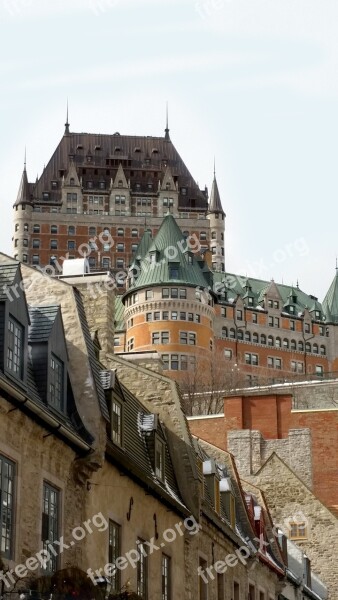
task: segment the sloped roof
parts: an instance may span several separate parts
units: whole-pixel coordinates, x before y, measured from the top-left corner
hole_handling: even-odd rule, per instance
[[[124,306],[122,301],[121,296],[115,296],[115,308],[114,317],[115,327],[115,331],[119,331],[124,329],[125,325],[124,316]]]
[[[18,192],[16,201],[13,206],[17,206],[24,203],[30,203],[31,201],[32,184],[29,184],[27,176],[27,173],[26,168],[24,168],[21,179]]]
[[[211,213],[220,213],[225,214],[222,205],[218,188],[216,177],[214,175],[211,192],[210,196],[209,207],[208,211]]]
[[[96,188],[95,182],[104,179],[108,191],[112,177],[115,181],[119,160],[123,165],[124,169],[129,171],[127,175],[130,180],[131,190],[137,182],[141,187],[141,191],[147,191],[148,178],[139,175],[148,171],[149,177],[155,178],[153,190],[157,191],[156,182],[161,181],[164,175],[165,168],[169,165],[174,176],[178,181],[179,188],[186,187],[186,195],[180,195],[180,207],[190,206],[190,199],[194,199],[195,208],[207,208],[207,195],[201,191],[169,138],[162,137],[121,135],[117,132],[112,135],[107,134],[75,133],[70,132],[63,136],[37,183],[34,192],[34,201],[41,201],[43,197],[43,191],[48,191],[50,195],[49,202],[60,202],[61,198],[60,189],[51,190],[51,180],[60,180],[60,171],[67,171],[69,167],[70,156],[78,169],[89,166],[98,169],[98,174],[90,177]],[[111,174],[106,174],[107,165]],[[88,165],[87,156],[92,157]],[[106,161],[111,161],[114,163],[109,165]]]
[[[6,290],[13,285],[19,268],[19,264],[20,263],[16,262],[11,264],[0,264],[0,300],[8,300],[10,296],[6,294]],[[10,289],[8,293],[10,294]]]
[[[190,265],[188,261],[188,253],[183,251],[187,248],[187,243],[181,231],[172,215],[167,215],[164,219],[160,228],[145,254],[138,261],[140,272],[136,282],[130,287],[126,294],[133,290],[146,286],[164,284],[181,284],[194,286],[198,286],[203,288],[208,287],[208,283],[194,255],[190,253],[192,261]],[[176,278],[172,278],[170,271],[170,266],[174,262],[178,267],[178,274]],[[151,253],[155,253],[154,259],[152,259]],[[145,245],[149,242],[145,241]]]
[[[322,306],[327,319],[327,321],[337,323],[338,321],[338,272],[337,270],[335,276],[323,301]]]
[[[271,282],[254,278],[250,278],[231,273],[213,273],[214,284],[218,286],[215,290],[221,292],[220,284],[224,282],[228,301],[232,302],[236,299],[238,295],[244,298],[246,291],[245,287],[249,283],[254,301],[253,306],[254,308],[262,302],[271,284]],[[274,283],[281,298],[282,305],[287,306],[290,301],[290,294],[296,295],[297,299],[295,306],[296,310],[295,316],[297,316],[297,312],[303,312],[305,308],[313,311],[316,306],[316,310],[323,311],[324,307],[318,302],[317,298],[304,292],[299,288],[283,284]],[[337,317],[338,319],[338,283],[337,285]]]
[[[147,422],[156,423],[154,415],[122,384],[116,375],[114,389],[117,394],[122,395],[121,399],[123,403],[123,450],[111,441],[107,442],[110,455],[114,456],[127,469],[129,474],[135,476],[146,485],[150,485],[153,490],[159,494],[168,502],[185,513],[187,509],[181,497],[175,475],[175,471],[165,438],[166,428],[158,422],[156,431],[165,444],[165,481],[161,481],[156,477],[149,452],[147,436],[151,435],[151,431],[141,425]]]
[[[31,323],[28,335],[29,342],[34,342],[38,341],[41,342],[48,341],[56,319],[61,307],[53,305],[51,306],[33,307],[29,307],[29,312]]]

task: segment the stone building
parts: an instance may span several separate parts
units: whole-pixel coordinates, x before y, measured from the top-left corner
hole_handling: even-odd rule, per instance
[[[88,257],[91,270],[112,271],[118,293],[124,293],[129,269],[139,254],[144,258],[148,250],[148,242],[156,244],[163,219],[168,212],[177,220],[183,239],[196,239],[202,256],[210,254],[206,261],[211,271],[204,264],[202,286],[216,295],[215,308],[211,320],[213,352],[224,357],[233,379],[244,384],[286,378],[322,377],[324,373],[337,371],[338,278],[337,273],[322,304],[314,295],[303,292],[300,288],[231,273],[225,270],[225,216],[215,174],[209,198],[207,187],[201,191],[170,139],[168,124],[163,137],[89,134],[71,132],[67,118],[64,135],[36,182],[29,182],[25,164],[14,209],[13,254],[22,262],[61,273],[64,258]],[[188,352],[164,352],[167,370],[173,377],[181,378],[179,371],[195,370],[184,357]],[[116,333],[116,348],[122,351],[132,350],[127,340],[133,337],[123,310],[116,310],[121,313],[120,328]],[[151,347],[153,339],[143,340],[141,345]],[[299,240],[298,252],[306,252],[303,242]],[[189,347],[189,358],[195,352]],[[161,311],[160,321],[166,320]]]
[[[6,523],[1,540],[2,554],[12,574],[1,573],[0,580],[12,590],[27,587],[32,576],[72,565],[86,571],[93,582],[102,582],[108,591],[135,590],[144,600],[156,597],[186,599],[226,598],[230,594],[236,600],[245,597],[273,600],[284,589],[285,565],[276,539],[269,549],[262,547],[232,459],[227,455],[216,461],[191,435],[181,405],[182,400],[177,383],[158,372],[159,362],[153,364],[149,355],[129,355],[129,360],[110,353],[109,346],[99,344],[101,330],[110,319],[110,312],[101,309],[97,323],[92,313],[92,337],[86,319],[86,310],[92,310],[92,298],[84,291],[83,297],[72,284],[49,276],[0,254],[0,276],[2,328],[1,399],[1,514]],[[100,308],[108,305],[103,293]],[[44,547],[50,556],[40,554]]]

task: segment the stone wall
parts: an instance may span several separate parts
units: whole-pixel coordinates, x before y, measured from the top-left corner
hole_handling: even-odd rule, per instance
[[[65,543],[71,539],[71,533],[74,527],[81,525],[84,519],[84,501],[85,495],[84,488],[76,483],[73,476],[73,466],[76,455],[75,451],[67,444],[53,435],[45,428],[37,423],[35,418],[27,415],[20,409],[13,409],[13,404],[0,396],[0,453],[15,463],[16,473],[15,498],[15,551],[14,560],[10,562],[10,567],[14,568],[15,564],[23,563],[42,548],[41,535],[43,488],[44,480],[58,488],[61,492],[60,532],[64,537]],[[80,543],[76,543],[59,555],[59,563],[60,569],[69,565],[83,567],[83,547]],[[37,571],[31,572],[34,576]]]
[[[338,574],[336,566],[336,557],[338,553],[338,520],[311,492],[292,471],[277,455],[273,454],[260,471],[254,476],[250,477],[251,481],[263,490],[274,521],[287,533],[290,525],[290,521],[306,519],[308,532],[307,539],[296,541],[310,558],[313,570],[328,587],[330,600],[336,600],[338,596]]]
[[[262,466],[274,451],[290,466],[299,477],[308,487],[312,488],[312,456],[311,433],[310,429],[295,429],[290,431],[287,439],[265,440],[259,431],[248,430],[232,431],[228,432],[228,450],[234,455],[239,472],[242,477],[255,474]]]

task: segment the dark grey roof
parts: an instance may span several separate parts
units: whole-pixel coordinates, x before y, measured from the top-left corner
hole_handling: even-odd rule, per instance
[[[214,175],[211,192],[210,196],[209,207],[208,211],[212,213],[220,213],[225,214],[222,205],[218,188],[216,177]]]
[[[181,208],[190,207],[198,210],[207,208],[207,196],[205,191],[201,191],[169,138],[163,137],[121,135],[117,133],[112,135],[106,134],[74,133],[70,132],[63,136],[50,160],[45,168],[34,189],[34,201],[42,201],[44,192],[50,193],[49,202],[59,203],[61,199],[61,191],[62,173],[67,173],[71,160],[73,160],[79,176],[83,176],[82,169],[91,169],[90,179],[93,181],[94,189],[99,188],[98,181],[105,181],[108,191],[111,179],[115,179],[119,164],[122,164],[125,173],[132,189],[137,189],[136,184],[142,187],[140,191],[149,192],[147,185],[150,179],[153,183],[153,189],[156,193],[158,189],[158,182],[162,180],[168,165],[180,189],[185,186],[187,193],[179,195],[179,204]],[[51,181],[58,181],[58,190],[52,190]],[[88,179],[87,174],[83,178],[83,184]],[[96,169],[98,174],[93,174]],[[86,159],[90,156],[90,162]]]
[[[4,264],[0,265],[0,300],[7,300],[11,298],[6,292],[7,288],[10,288],[15,282],[19,267],[19,263],[16,262],[11,264]],[[10,289],[8,292],[10,293]]]
[[[109,422],[109,413],[105,397],[105,393],[101,382],[100,373],[100,367],[95,354],[95,350],[89,329],[85,311],[82,300],[81,293],[75,288],[73,288],[79,316],[84,336],[88,354],[88,356],[93,376],[94,384],[98,398],[102,416]]]
[[[124,467],[128,469],[128,473],[135,476],[147,486],[151,487],[155,493],[159,494],[163,499],[172,504],[179,510],[186,512],[187,510],[181,497],[175,475],[175,471],[171,458],[167,441],[165,428],[158,420],[154,414],[149,412],[144,406],[116,377],[114,391],[120,398],[123,404],[123,450],[108,439],[109,454],[113,455],[115,459],[119,460]],[[155,431],[165,443],[165,481],[161,482],[155,475],[151,458],[151,437]],[[144,423],[151,423],[152,427],[144,427]]]
[[[34,307],[29,307],[29,312],[31,323],[28,335],[29,342],[38,342],[48,341],[57,316],[60,311],[60,306],[50,305],[52,306]]]
[[[30,203],[32,198],[32,191],[33,185],[28,182],[26,168],[24,168],[22,175],[18,192],[16,201],[14,205],[15,206],[17,206],[21,204]]]

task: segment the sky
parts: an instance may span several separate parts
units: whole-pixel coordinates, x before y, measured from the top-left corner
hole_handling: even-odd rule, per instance
[[[27,147],[27,171],[30,182],[40,174],[63,134],[68,97],[70,131],[160,136],[164,134],[166,101],[169,107],[170,138],[200,187],[211,189],[215,156],[217,180],[226,217],[226,271],[296,286],[322,300],[334,276],[338,249],[336,234],[338,218],[337,144],[338,136],[338,4],[335,0],[0,0],[1,147],[0,152],[1,191],[0,250],[12,255],[12,206],[16,198]]]

